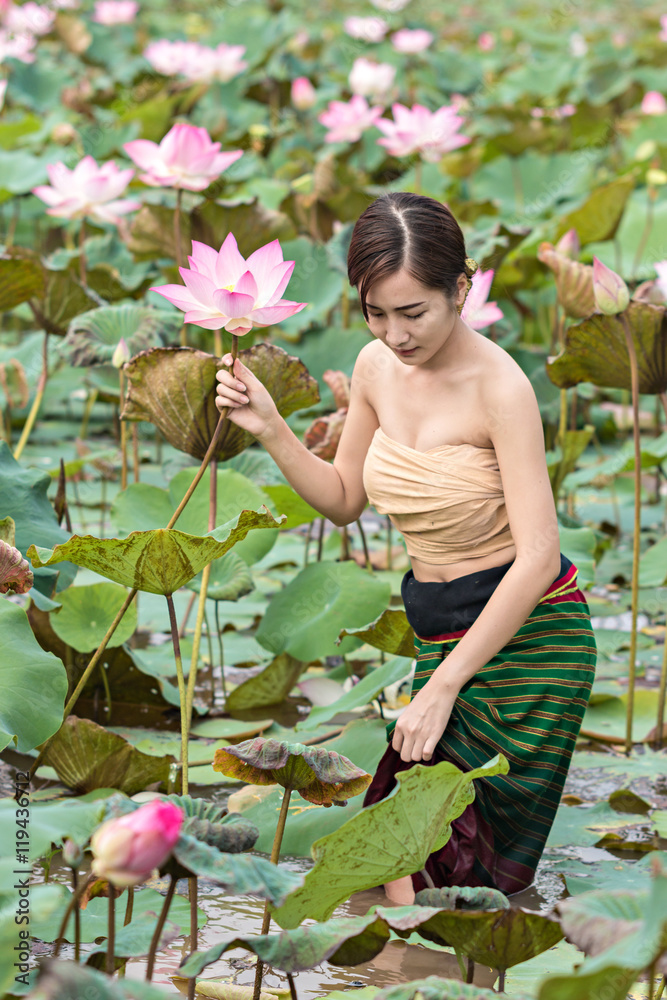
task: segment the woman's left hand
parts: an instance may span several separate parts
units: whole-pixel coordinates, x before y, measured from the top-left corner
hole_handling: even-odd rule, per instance
[[[428,682],[415,696],[398,718],[392,740],[392,747],[399,753],[403,761],[413,761],[430,760],[437,744],[447,726],[457,695],[456,691],[435,687],[429,688]]]

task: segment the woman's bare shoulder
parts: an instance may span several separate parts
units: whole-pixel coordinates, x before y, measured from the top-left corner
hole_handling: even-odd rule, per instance
[[[371,401],[375,390],[383,376],[386,377],[389,373],[392,360],[390,354],[380,341],[373,339],[361,349],[357,358],[353,372],[352,381],[353,388],[362,395],[367,401]]]

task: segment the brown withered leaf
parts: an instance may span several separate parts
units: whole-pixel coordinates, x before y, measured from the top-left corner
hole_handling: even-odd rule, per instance
[[[27,561],[22,555],[18,549],[4,541],[0,540],[0,593],[4,594],[11,590],[17,594],[27,593],[33,585],[33,574]]]
[[[341,409],[348,408],[350,404],[350,394],[351,380],[343,371],[337,370],[326,370],[323,374],[322,378],[332,391],[336,408]]]
[[[304,434],[304,443],[308,449],[321,458],[331,462],[335,457],[348,410],[346,406],[332,414],[317,418],[309,425]]]
[[[568,316],[579,318],[590,316],[596,308],[593,290],[593,267],[576,261],[557,251],[553,245],[547,242],[540,243],[537,256],[540,261],[545,264],[554,272],[557,288],[558,300]]]
[[[218,422],[219,413],[215,405],[216,372],[223,366],[221,359],[192,348],[155,348],[141,353],[127,363],[124,369],[129,387],[125,406],[122,413],[123,419],[149,421],[155,425],[172,446],[198,459],[203,459]],[[275,345],[260,343],[239,352],[240,359],[259,379],[271,394],[281,415],[286,416],[298,409],[313,406],[319,399],[318,386],[302,362]],[[253,436],[226,420],[215,456],[220,462],[240,453],[254,441]]]

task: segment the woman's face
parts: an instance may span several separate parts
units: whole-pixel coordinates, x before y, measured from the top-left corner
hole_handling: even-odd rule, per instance
[[[416,280],[406,270],[402,269],[375,283],[370,289],[367,296],[368,325],[372,334],[381,341],[404,363],[411,366],[420,366],[438,358],[460,320],[456,307],[465,297],[466,283],[465,276],[461,276],[455,302],[451,302],[441,291],[427,287]]]

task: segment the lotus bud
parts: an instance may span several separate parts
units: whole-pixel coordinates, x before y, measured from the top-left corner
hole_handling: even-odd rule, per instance
[[[127,344],[123,338],[121,338],[114,351],[112,357],[112,363],[116,368],[120,369],[125,363],[129,361],[131,356]]]
[[[577,260],[580,252],[581,246],[578,234],[575,228],[571,228],[562,236],[555,246],[555,250],[573,260]]]
[[[310,81],[307,77],[298,77],[292,81],[291,90],[291,100],[292,104],[297,110],[302,111],[310,109],[316,102],[316,93],[315,89]]]
[[[630,297],[627,286],[621,277],[601,262],[598,258],[593,257],[593,288],[596,306],[598,311],[606,315],[616,315],[622,312],[627,307]]]
[[[82,849],[78,843],[71,839],[67,838],[64,842],[62,848],[62,856],[65,863],[70,869],[78,869],[83,860],[83,853]]]
[[[79,135],[77,131],[69,122],[61,122],[54,126],[51,132],[51,140],[59,145],[67,145],[75,141]]]
[[[154,800],[140,807],[136,811],[103,823],[94,833],[91,839],[91,847],[94,857],[91,868],[94,874],[106,879],[115,886],[124,887],[138,884],[144,881],[168,859],[180,834],[184,818],[182,810],[166,800]]]

